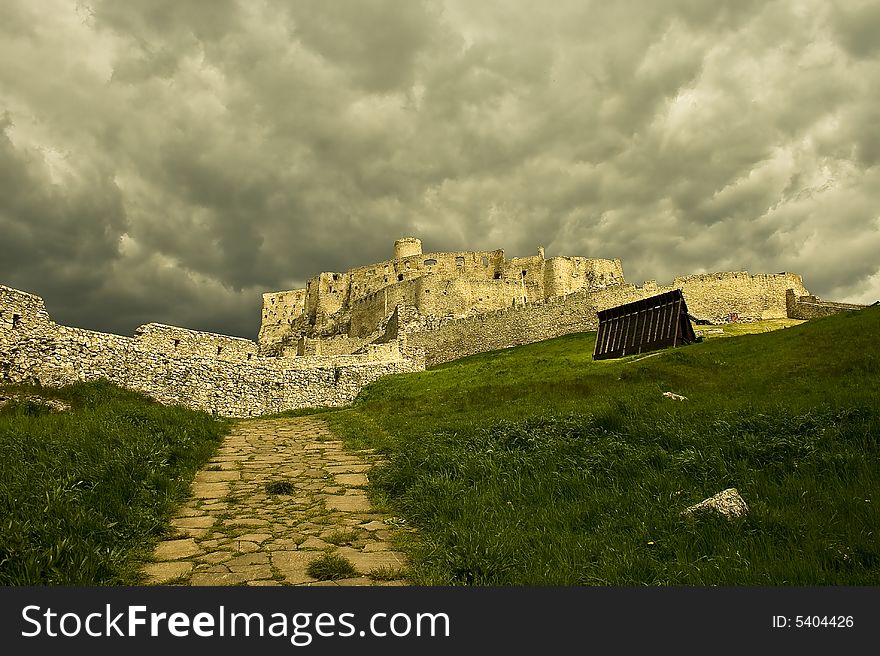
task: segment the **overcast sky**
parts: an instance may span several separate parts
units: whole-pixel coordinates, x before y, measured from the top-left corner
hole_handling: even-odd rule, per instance
[[[294,1],[252,0],[1,0],[0,16],[0,283],[40,294],[59,323],[127,334],[150,320],[255,338],[262,292],[299,287],[318,271],[341,271],[390,257],[396,237],[418,236],[428,251],[504,248],[508,256],[531,255],[543,244],[548,254],[621,259],[630,283],[705,271],[799,272],[811,292],[832,300],[871,302],[880,298],[880,1],[692,0],[669,1],[353,0]]]

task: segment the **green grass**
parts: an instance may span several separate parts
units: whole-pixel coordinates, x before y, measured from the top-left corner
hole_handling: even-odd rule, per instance
[[[419,373],[385,378],[365,388],[354,407],[325,416],[352,447],[376,446],[388,462],[370,474],[374,491],[418,531],[409,551],[417,584],[530,585],[880,585],[880,309],[870,308],[767,333],[711,340],[639,360],[591,361],[595,334],[581,334],[467,358]],[[712,517],[695,520],[679,516],[682,509],[728,487],[737,487],[752,511],[734,522]],[[664,390],[685,395],[689,401],[665,400]]]
[[[274,495],[291,495],[295,490],[295,486],[291,481],[285,480],[275,480],[267,483],[265,487],[267,492]]]
[[[66,400],[73,406],[70,412],[51,413],[37,404],[14,404],[0,410],[0,585],[94,585],[138,583],[140,563],[150,555],[152,545],[166,531],[171,510],[187,493],[193,474],[211,457],[227,427],[227,422],[213,419],[209,414],[176,407],[164,407],[142,396],[102,381],[76,384],[58,390],[4,385],[0,391],[41,395]]]
[[[356,569],[352,563],[342,555],[334,553],[325,553],[308,564],[307,571],[308,575],[319,580],[336,580],[353,577],[357,574]]]

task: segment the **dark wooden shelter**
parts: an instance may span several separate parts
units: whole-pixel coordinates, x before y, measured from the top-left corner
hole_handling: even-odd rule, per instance
[[[681,289],[675,290],[598,312],[599,326],[596,344],[593,356],[594,360],[615,358],[695,342],[696,338]]]

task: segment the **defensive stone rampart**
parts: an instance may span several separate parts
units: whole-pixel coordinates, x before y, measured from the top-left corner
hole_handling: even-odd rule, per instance
[[[863,305],[826,301],[813,295],[798,296],[794,290],[789,290],[787,297],[788,317],[798,319],[807,320],[825,317],[842,312],[862,309],[867,306]]]
[[[715,323],[724,323],[733,315],[743,321],[787,317],[786,294],[789,289],[805,291],[800,275],[787,273],[750,275],[746,272],[733,272],[696,275],[676,278],[670,286],[658,286],[655,281],[648,281],[642,287],[627,283],[608,286],[594,291],[585,289],[566,295],[549,298],[459,319],[442,319],[430,318],[408,326],[409,343],[424,350],[428,366],[487,351],[535,342],[571,333],[597,330],[599,311],[675,289],[682,289],[689,311],[693,316]]]
[[[410,350],[403,357],[396,342],[372,348],[360,355],[320,355],[299,358],[259,357],[256,344],[248,340],[156,324],[141,326],[132,338],[58,325],[51,320],[41,298],[0,285],[0,379],[4,382],[27,382],[53,386],[101,378],[145,393],[165,404],[179,404],[228,416],[251,416],[313,406],[338,406],[352,402],[364,385],[388,374],[424,370],[424,360],[412,356],[417,352]]]

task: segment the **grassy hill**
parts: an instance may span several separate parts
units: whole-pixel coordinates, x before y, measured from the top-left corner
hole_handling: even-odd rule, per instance
[[[581,334],[468,358],[419,373],[385,378],[367,387],[352,408],[324,415],[352,445],[377,447],[387,453],[387,464],[373,474],[375,493],[419,532],[410,549],[417,579],[424,584],[527,585],[634,585],[638,584],[771,585],[880,584],[880,308],[870,308],[768,333],[711,340],[648,357],[592,362],[595,334]],[[752,509],[740,520],[683,518],[679,511],[727,487],[736,487]],[[666,390],[688,397],[685,402],[663,398]]]
[[[211,457],[227,427],[227,423],[181,407],[164,407],[142,395],[101,381],[54,389],[3,385],[0,390],[6,396],[20,395],[19,399],[0,408],[0,585],[85,585],[137,583],[140,561],[149,555],[156,540],[166,529],[171,510],[186,494],[195,471]],[[51,412],[41,399],[69,404],[69,411]]]

